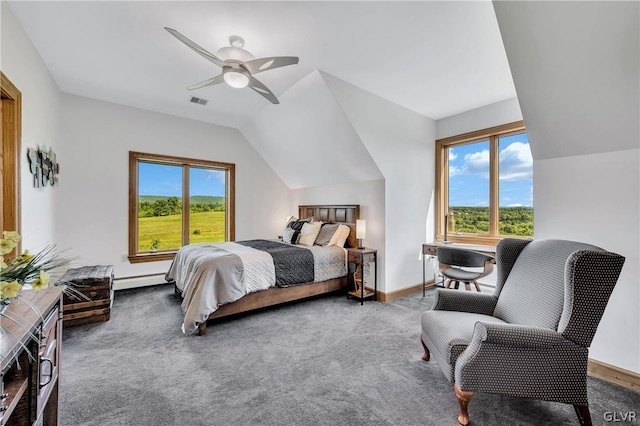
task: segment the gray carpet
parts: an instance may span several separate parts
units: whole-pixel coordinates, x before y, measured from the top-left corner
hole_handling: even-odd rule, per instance
[[[169,285],[116,292],[111,321],[65,329],[63,337],[62,375],[60,392],[62,425],[452,425],[456,425],[457,403],[451,386],[434,361],[424,363],[419,338],[421,313],[432,305],[432,290],[424,299],[418,294],[389,303],[365,302],[364,306],[343,296],[329,296],[272,309],[209,325],[206,337],[185,336],[179,331],[182,318],[180,304]],[[547,425],[578,424],[572,407],[568,405],[478,393],[469,405],[473,425]],[[589,379],[589,394],[594,424],[605,424],[604,412],[640,411],[640,394],[598,380]]]

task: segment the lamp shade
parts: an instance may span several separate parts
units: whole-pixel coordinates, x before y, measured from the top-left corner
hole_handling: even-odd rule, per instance
[[[357,220],[356,223],[356,238],[358,239],[362,239],[366,238],[366,220]]]

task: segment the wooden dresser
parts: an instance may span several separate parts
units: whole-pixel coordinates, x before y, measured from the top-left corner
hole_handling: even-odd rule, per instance
[[[59,383],[62,323],[62,292],[60,286],[37,292],[31,291],[22,291],[18,300],[13,302],[5,312],[6,317],[1,318],[4,331],[0,342],[1,370],[3,393],[0,407],[0,425],[58,425],[59,421],[58,387]],[[8,318],[21,318],[19,325]],[[37,315],[36,309],[43,315]]]

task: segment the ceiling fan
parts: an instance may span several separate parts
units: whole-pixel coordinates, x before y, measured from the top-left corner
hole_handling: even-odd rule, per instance
[[[269,57],[256,59],[252,54],[243,49],[244,41],[241,37],[234,35],[229,37],[230,46],[223,47],[217,51],[217,56],[209,52],[179,32],[171,28],[165,27],[166,30],[201,56],[218,66],[222,68],[222,74],[187,87],[189,91],[225,82],[231,87],[240,88],[248,87],[260,94],[274,104],[279,104],[277,97],[263,84],[253,76],[261,72],[285,66],[296,64],[300,61],[298,57]]]

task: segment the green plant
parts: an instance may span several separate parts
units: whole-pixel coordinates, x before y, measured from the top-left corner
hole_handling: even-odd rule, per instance
[[[197,228],[193,230],[193,234],[196,235],[201,235],[201,230],[198,228]]]
[[[156,238],[154,238],[150,246],[150,250],[156,250],[159,248],[160,244],[160,240]]]
[[[0,266],[0,301],[14,299],[25,284],[29,284],[33,290],[41,290],[49,287],[50,277],[48,271],[68,264],[72,260],[61,256],[55,252],[55,246],[51,245],[47,245],[43,250],[35,254],[30,253],[26,250],[19,256],[13,258],[5,257],[9,253],[14,250],[21,237],[16,231],[3,231],[3,237],[0,241],[0,253],[2,256]]]

